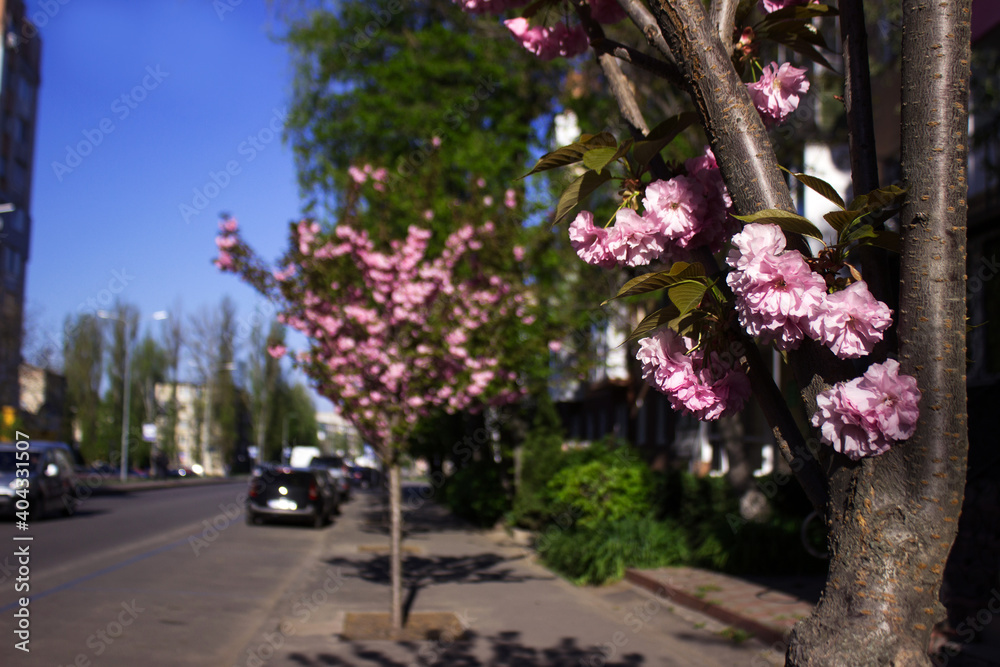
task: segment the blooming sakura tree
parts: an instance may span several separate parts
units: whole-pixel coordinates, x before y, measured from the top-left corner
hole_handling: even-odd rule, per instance
[[[902,184],[879,187],[862,0],[841,0],[838,9],[806,0],[764,0],[760,4],[730,0],[541,0],[505,22],[513,37],[542,59],[574,55],[580,32],[587,37],[632,135],[621,139],[602,131],[542,156],[531,173],[573,165],[581,172],[556,204],[555,222],[566,220],[585,198],[610,181],[618,185],[617,211],[605,225],[590,211],[580,211],[569,225],[569,238],[583,261],[602,267],[653,267],[624,285],[617,297],[659,294],[664,306],[646,316],[633,333],[644,378],[668,396],[673,407],[713,420],[742,408],[753,388],[783,454],[828,527],[831,558],[828,586],[814,614],[795,628],[785,657],[789,665],[926,665],[931,626],[944,616],[937,596],[961,506],[967,452],[964,319],[965,210],[970,0],[935,3],[903,0]],[[839,16],[854,194],[849,202],[820,178],[780,168],[768,130],[785,126],[810,87],[806,70],[787,62],[760,62],[760,47],[777,42],[795,57],[827,67],[825,33],[815,22]],[[682,88],[696,109],[650,127],[621,65],[622,61]],[[814,432],[802,433],[757,348],[772,345],[786,356]],[[789,192],[790,177],[828,199],[833,210],[823,217],[837,235],[828,245],[813,222],[796,213]],[[679,165],[666,164],[659,153],[684,128],[697,121],[704,131],[710,150]],[[607,37],[605,26],[627,17],[651,48],[639,49]],[[898,304],[892,298],[885,258],[898,252],[902,264]],[[461,2],[469,11],[507,13],[523,2]]]
[[[324,231],[316,222],[303,221],[291,227],[291,248],[282,262],[285,268],[269,272],[242,240],[235,219],[220,224],[218,267],[237,274],[281,305],[279,320],[305,335],[310,347],[294,355],[297,364],[311,377],[320,393],[335,403],[388,465],[390,473],[392,607],[393,628],[402,628],[401,565],[400,555],[401,519],[399,456],[418,420],[437,409],[450,412],[510,402],[521,396],[515,372],[502,368],[496,352],[511,323],[529,320],[521,290],[485,271],[477,256],[491,240],[494,224],[464,225],[446,239],[438,255],[429,256],[430,231],[411,225],[406,238],[385,242],[343,223]],[[285,354],[284,346],[271,349],[274,356]]]

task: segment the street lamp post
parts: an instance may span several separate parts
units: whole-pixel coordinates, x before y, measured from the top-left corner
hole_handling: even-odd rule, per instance
[[[128,439],[130,408],[130,394],[131,354],[130,349],[131,331],[130,324],[127,318],[118,317],[106,310],[99,310],[97,314],[99,318],[117,320],[124,325],[124,338],[123,342],[125,348],[123,378],[123,407],[121,445],[120,478],[122,483],[127,483],[128,465]],[[158,311],[153,314],[153,319],[164,320],[169,314],[164,311]]]

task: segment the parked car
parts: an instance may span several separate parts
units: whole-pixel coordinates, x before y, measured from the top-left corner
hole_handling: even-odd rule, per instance
[[[31,443],[27,448],[19,448],[13,443],[0,443],[0,514],[11,516],[22,510],[18,507],[18,500],[27,500],[27,511],[30,518],[36,520],[55,510],[69,516],[75,513],[79,500],[78,495],[79,481],[69,446],[62,443],[46,443]],[[17,479],[27,479],[27,497],[23,498],[16,492],[24,486]],[[18,476],[18,469],[28,471]]]
[[[374,488],[381,484],[381,473],[377,470],[369,467],[357,466],[352,466],[350,469],[350,480],[352,485],[363,489]]]
[[[327,470],[336,480],[336,485],[342,501],[346,501],[350,499],[351,487],[349,473],[349,467],[342,457],[333,455],[322,455],[320,456],[314,456],[309,463],[309,468],[321,468]]]
[[[299,470],[288,468],[263,469],[250,480],[246,509],[246,521],[251,526],[267,520],[280,520],[307,521],[317,529],[330,522],[336,506],[336,493],[324,472],[320,470]]]

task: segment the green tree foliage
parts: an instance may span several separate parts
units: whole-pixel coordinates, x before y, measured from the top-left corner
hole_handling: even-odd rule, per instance
[[[555,68],[540,64],[510,39],[500,22],[465,15],[454,3],[425,0],[406,3],[404,11],[394,11],[359,0],[338,3],[333,11],[317,11],[291,24],[287,37],[297,69],[293,105],[285,128],[296,154],[300,185],[310,205],[337,212],[341,206],[337,195],[345,190],[348,166],[369,163],[390,170],[390,186],[378,206],[408,217],[415,210],[434,209],[446,225],[447,202],[454,197],[466,198],[472,181],[481,177],[494,188],[504,188],[522,174],[536,133],[531,123],[551,110],[553,87],[561,73]],[[433,191],[416,186],[412,174],[428,169],[441,170]],[[447,166],[425,166],[439,147],[448,150]],[[398,181],[405,181],[406,188],[394,187]]]
[[[104,346],[101,324],[95,316],[87,314],[78,314],[75,318],[66,318],[63,355],[67,386],[67,401],[70,414],[79,426],[81,434],[80,447],[84,458],[89,461],[105,457],[108,449],[100,446],[98,436],[100,392]]]

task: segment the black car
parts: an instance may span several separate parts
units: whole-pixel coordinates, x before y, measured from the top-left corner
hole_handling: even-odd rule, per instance
[[[321,468],[327,470],[332,477],[336,479],[336,487],[342,500],[346,502],[350,499],[351,486],[348,477],[349,469],[342,457],[334,455],[325,455],[312,458],[309,464],[309,468]]]
[[[350,476],[352,485],[364,489],[374,488],[381,484],[381,475],[379,471],[372,468],[360,466],[352,466],[350,469]]]
[[[282,520],[305,521],[318,528],[328,524],[336,509],[336,493],[324,472],[319,470],[273,469],[264,468],[250,480],[246,509],[246,521],[250,526],[268,520]]]
[[[0,514],[10,516],[23,511],[32,519],[40,519],[51,511],[56,510],[68,516],[75,513],[79,500],[78,495],[79,481],[76,475],[71,449],[63,443],[33,443],[25,447],[19,447],[14,443],[0,443]],[[26,488],[26,493],[20,491]]]

